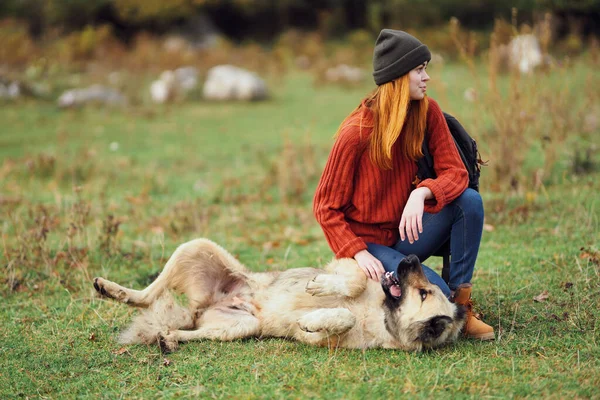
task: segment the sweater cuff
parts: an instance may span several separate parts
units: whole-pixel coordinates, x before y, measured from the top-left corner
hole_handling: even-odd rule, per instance
[[[425,187],[429,188],[432,192],[434,199],[430,199],[425,201],[424,211],[431,214],[438,213],[446,204],[446,197],[444,192],[438,183],[433,179],[425,179],[416,187]]]
[[[367,246],[363,239],[359,237],[355,238],[347,243],[336,252],[336,258],[353,258],[356,253],[362,250],[367,249]]]

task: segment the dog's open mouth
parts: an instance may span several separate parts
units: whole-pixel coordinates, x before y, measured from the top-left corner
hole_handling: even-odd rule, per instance
[[[402,293],[400,283],[393,272],[387,272],[382,278],[381,284],[383,288],[389,292],[393,297],[399,298]]]

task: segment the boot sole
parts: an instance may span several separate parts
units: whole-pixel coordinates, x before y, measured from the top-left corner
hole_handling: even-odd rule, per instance
[[[494,332],[488,332],[490,333],[486,333],[475,335],[468,335],[467,337],[471,339],[475,339],[483,341],[490,340],[494,340],[495,338]]]

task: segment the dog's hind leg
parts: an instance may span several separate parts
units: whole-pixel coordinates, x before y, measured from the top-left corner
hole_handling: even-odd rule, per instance
[[[147,287],[143,290],[136,290],[124,287],[114,282],[98,277],[94,279],[94,287],[98,293],[104,296],[132,306],[141,307],[147,307],[153,303],[166,289],[172,286],[170,282],[173,278],[174,273],[178,270],[178,263],[180,260],[182,246],[180,246],[169,259],[160,275]]]
[[[168,263],[164,270],[153,283],[143,290],[136,290],[124,287],[114,282],[98,277],[94,279],[94,287],[101,295],[135,307],[149,307],[169,286],[169,281],[168,274],[164,274],[170,264]]]
[[[331,262],[324,268],[331,273],[318,275],[306,284],[306,292],[314,296],[343,296],[353,298],[358,296],[365,290],[367,283],[366,275],[360,269],[354,259],[339,259]]]
[[[155,301],[166,289],[172,289],[178,292],[187,294],[193,308],[207,307],[216,290],[227,292],[235,289],[244,278],[245,268],[230,254],[221,247],[206,239],[197,239],[181,245],[175,251],[156,280],[144,290],[136,290],[127,288],[102,278],[94,278],[94,288],[102,295],[133,306],[142,307],[147,307]]]
[[[260,321],[253,313],[257,311],[252,304],[240,300],[236,298],[232,303],[225,305],[219,305],[208,309],[203,313],[199,323],[199,328],[195,330],[174,330],[165,335],[160,338],[160,343],[162,351],[171,351],[175,349],[179,342],[183,342],[207,339],[211,340],[228,341],[260,335]]]

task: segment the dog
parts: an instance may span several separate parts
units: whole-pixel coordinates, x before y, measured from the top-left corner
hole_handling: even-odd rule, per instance
[[[293,339],[308,344],[332,348],[383,348],[416,351],[442,346],[456,339],[465,321],[465,309],[450,302],[436,285],[431,284],[424,274],[419,260],[414,254],[401,261],[395,274],[388,272],[382,278],[380,283],[367,278],[354,259],[339,259],[331,261],[324,269],[298,268],[277,272],[251,273],[226,250],[208,239],[196,239],[179,246],[170,258],[158,278],[144,290],[133,290],[99,277],[94,279],[94,287],[101,295],[129,305],[145,309],[121,335],[121,343],[158,343],[164,352],[174,351],[180,342],[206,339],[228,341],[251,337],[276,337]],[[170,291],[185,294],[189,303],[186,309],[176,302]]]

